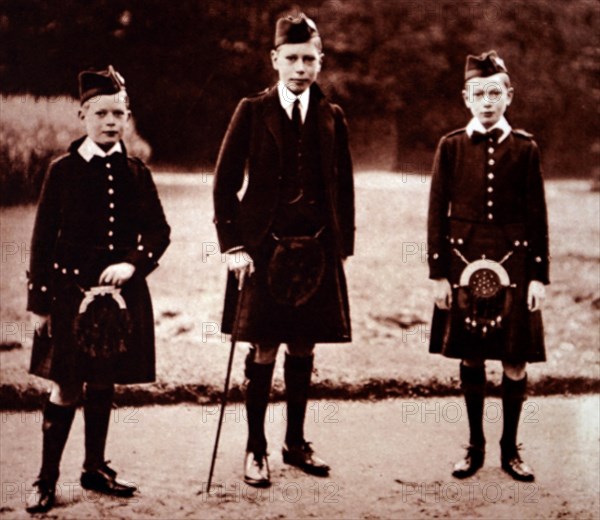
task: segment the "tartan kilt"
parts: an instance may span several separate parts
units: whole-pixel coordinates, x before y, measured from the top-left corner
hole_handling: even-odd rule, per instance
[[[489,260],[499,261],[510,251],[514,252],[502,265],[508,273],[511,284],[516,284],[512,291],[512,303],[508,314],[504,320],[502,327],[482,338],[465,328],[465,315],[458,306],[457,286],[461,274],[466,265],[455,253],[451,251],[450,264],[450,283],[453,288],[453,298],[451,310],[444,310],[434,307],[429,348],[430,353],[439,353],[447,357],[461,359],[484,359],[499,360],[514,363],[546,361],[543,324],[541,311],[530,312],[527,306],[527,292],[530,279],[527,268],[528,250],[523,245],[525,234],[523,226],[514,226],[508,229],[504,226],[451,222],[451,235],[464,237],[464,244],[459,245],[451,244],[451,248],[456,247],[469,262],[481,259],[483,254]]]
[[[74,325],[84,295],[79,285],[71,278],[57,273],[54,277],[52,285],[51,321],[52,331],[50,338],[44,330],[34,336],[29,373],[63,384],[78,384],[84,382],[108,384],[130,384],[151,382],[155,380],[155,355],[153,310],[147,283],[143,277],[135,275],[122,287],[121,294],[125,300],[131,321],[132,330],[126,341],[126,351],[118,354],[107,360],[90,359],[78,347],[74,332]]]
[[[313,296],[305,303],[296,307],[279,303],[270,292],[268,278],[268,267],[276,245],[275,241],[270,238],[257,251],[249,252],[255,263],[255,272],[250,278],[246,277],[242,291],[238,291],[238,283],[233,273],[228,274],[222,323],[222,332],[232,334],[239,297],[239,313],[236,334],[236,340],[254,343],[287,343],[297,341],[305,341],[315,343],[343,343],[351,341],[351,325],[347,287],[341,259],[334,252],[328,241],[324,239],[325,268],[321,284]]]

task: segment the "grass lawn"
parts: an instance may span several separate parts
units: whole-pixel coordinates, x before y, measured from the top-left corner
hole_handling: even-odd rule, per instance
[[[353,323],[353,343],[342,345],[323,345],[317,348],[315,383],[325,388],[347,388],[346,393],[356,390],[361,397],[371,385],[379,386],[380,393],[388,387],[419,387],[456,386],[459,362],[428,354],[428,333],[432,304],[425,257],[425,228],[429,181],[419,176],[405,176],[379,172],[365,172],[356,175],[357,239],[355,256],[346,263]],[[157,338],[157,382],[149,388],[156,394],[178,388],[205,386],[209,395],[222,385],[229,349],[228,338],[218,333],[226,273],[218,248],[212,219],[211,176],[164,174],[155,176],[172,230],[172,244],[149,280],[154,301]],[[547,181],[552,261],[551,278],[544,314],[548,362],[529,366],[530,381],[561,378],[598,379],[600,335],[600,203],[598,195],[590,192],[588,181]],[[44,381],[27,374],[32,333],[25,310],[25,278],[34,207],[3,208],[1,215],[2,257],[0,278],[2,343],[19,342],[24,347],[0,352],[0,383],[4,386],[34,391],[45,386]],[[234,386],[243,382],[242,363],[248,345],[238,345],[232,379]],[[488,377],[494,384],[500,381],[501,367],[496,361],[488,363]],[[282,389],[282,370],[279,362],[276,371],[276,389]]]

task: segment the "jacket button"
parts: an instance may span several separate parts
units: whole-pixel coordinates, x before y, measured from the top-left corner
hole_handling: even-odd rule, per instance
[[[113,181],[114,179],[115,178],[111,175],[107,175],[109,176],[107,177],[109,181]]]
[[[490,193],[494,192],[493,191],[493,186],[492,188],[491,186],[487,188],[487,191]]]
[[[493,166],[495,164],[495,160],[493,159],[489,159],[488,164]]]
[[[113,244],[109,244],[108,247],[109,250],[114,250],[114,246]]]
[[[490,212],[487,216],[488,220],[492,220],[493,218],[493,214],[491,213]]]
[[[463,239],[461,238],[460,237],[457,241],[458,244],[461,245],[464,243]]]
[[[110,169],[112,167],[110,163],[106,163],[106,168]]]
[[[115,194],[114,193],[114,189],[110,188],[108,190],[108,194],[111,195]]]
[[[495,151],[493,147],[489,147],[488,149],[488,153],[492,154]]]
[[[492,207],[493,205],[493,201],[489,200],[487,203],[488,207]]]
[[[490,172],[487,176],[489,177],[487,178],[491,180],[494,179],[494,174]]]

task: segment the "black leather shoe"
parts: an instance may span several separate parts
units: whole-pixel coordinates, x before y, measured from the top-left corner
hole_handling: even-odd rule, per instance
[[[83,488],[118,497],[131,497],[137,489],[137,487],[117,481],[115,471],[106,464],[102,467],[92,471],[84,471],[81,475],[80,481]]]
[[[501,459],[501,465],[503,470],[516,480],[526,482],[533,482],[535,478],[532,468],[522,460],[517,449],[515,448],[506,455],[503,452]]]
[[[267,454],[256,454],[252,452],[246,452],[244,463],[244,482],[249,485],[256,487],[266,487],[270,486],[270,472],[268,462]]]
[[[483,448],[472,446],[468,446],[466,455],[463,459],[455,464],[452,474],[455,478],[464,479],[473,475],[483,466],[485,457],[485,452]]]
[[[327,463],[315,455],[310,442],[305,442],[298,446],[290,446],[284,445],[282,452],[283,456],[283,461],[288,464],[298,467],[307,473],[312,475],[324,477],[329,476],[330,467]]]
[[[33,483],[33,486],[37,487],[37,491],[27,495],[27,500],[26,511],[32,514],[39,513],[44,513],[50,510],[54,506],[55,500],[55,483],[44,479],[40,479]]]

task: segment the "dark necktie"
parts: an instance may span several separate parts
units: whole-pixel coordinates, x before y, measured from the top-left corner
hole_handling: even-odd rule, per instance
[[[474,143],[480,142],[490,138],[497,142],[500,137],[503,133],[501,129],[497,128],[485,133],[482,133],[476,130],[473,133],[471,137]]]
[[[300,111],[300,102],[298,98],[294,101],[294,103],[292,113],[292,120],[293,126],[299,136],[302,125],[302,123]]]

